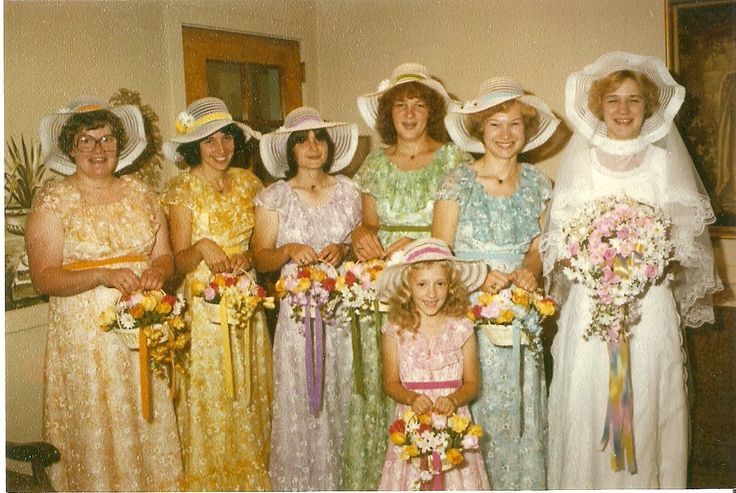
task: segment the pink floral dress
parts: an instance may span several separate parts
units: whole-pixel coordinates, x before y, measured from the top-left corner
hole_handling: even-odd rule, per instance
[[[461,381],[463,373],[463,362],[462,347],[474,333],[473,323],[466,319],[450,319],[444,331],[439,335],[433,338],[403,330],[392,324],[386,324],[382,330],[385,336],[398,337],[399,370],[402,383],[410,382],[415,383]],[[478,450],[464,452],[465,462],[458,466],[443,473],[443,482],[445,490],[488,490],[490,487],[481,455]],[[419,477],[419,471],[412,463],[401,459],[399,455],[399,448],[389,442],[384,463],[379,490],[408,490]],[[458,387],[420,390],[434,401],[439,397],[451,393]],[[395,419],[400,418],[409,406],[398,404],[395,411]],[[462,406],[455,412],[470,417],[469,406]]]

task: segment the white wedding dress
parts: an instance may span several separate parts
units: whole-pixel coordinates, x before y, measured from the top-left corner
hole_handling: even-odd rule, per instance
[[[590,321],[590,300],[582,285],[572,284],[566,298],[559,301],[563,304],[552,349],[554,369],[548,404],[549,434],[548,487],[552,489],[685,488],[687,479],[688,413],[683,335],[675,301],[668,281],[650,287],[640,301],[641,319],[631,328],[630,347],[631,376],[633,392],[633,424],[634,446],[638,470],[635,475],[625,471],[614,472],[611,467],[611,443],[602,452],[599,446],[605,422],[608,400],[609,357],[606,343],[596,337],[586,341],[582,337]],[[585,192],[592,198],[610,195],[627,195],[636,200],[657,206],[661,206],[665,193],[666,151],[650,144],[638,155],[610,160],[608,167],[602,165],[597,150],[590,150],[592,189]]]

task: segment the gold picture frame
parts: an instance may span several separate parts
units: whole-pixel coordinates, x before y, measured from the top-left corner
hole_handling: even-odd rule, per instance
[[[736,238],[736,0],[665,0],[667,53],[668,66],[676,80],[686,88],[686,99],[676,118],[676,122],[710,197],[716,216],[716,223],[710,228],[712,236]]]

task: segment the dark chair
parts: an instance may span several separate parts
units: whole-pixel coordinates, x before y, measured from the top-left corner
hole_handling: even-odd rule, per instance
[[[6,441],[6,459],[31,463],[32,475],[23,474],[6,468],[6,491],[11,492],[47,492],[54,491],[46,472],[46,468],[60,460],[60,453],[56,447],[45,442],[17,443]]]

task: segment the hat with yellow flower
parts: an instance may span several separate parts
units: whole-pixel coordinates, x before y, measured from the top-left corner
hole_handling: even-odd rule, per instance
[[[197,100],[188,106],[186,110],[179,114],[175,123],[176,136],[166,141],[163,146],[163,151],[166,158],[173,162],[181,161],[184,157],[176,151],[180,145],[201,140],[230,124],[234,124],[243,130],[246,141],[252,138],[260,139],[261,134],[243,123],[235,121],[224,102],[216,97],[206,97]]]

